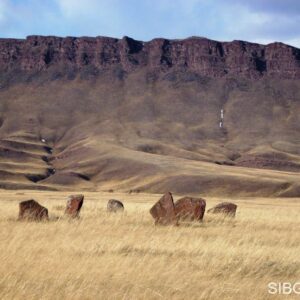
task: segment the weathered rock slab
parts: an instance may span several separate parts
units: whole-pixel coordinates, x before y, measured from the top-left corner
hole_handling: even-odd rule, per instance
[[[208,210],[208,213],[217,214],[223,214],[231,217],[235,217],[237,208],[237,205],[233,203],[227,202],[222,202],[212,208]]]
[[[39,204],[38,202],[32,199],[24,201],[23,201],[19,203],[19,215],[18,219],[21,220],[41,221],[48,220],[48,209]]]
[[[177,200],[175,204],[174,203],[176,217],[180,219],[180,220],[197,221],[202,221],[204,216],[206,206],[206,202],[205,200],[201,198],[184,197],[178,200]]]
[[[114,199],[110,199],[107,204],[107,211],[110,212],[120,212],[124,211],[124,206],[122,202],[118,200]]]

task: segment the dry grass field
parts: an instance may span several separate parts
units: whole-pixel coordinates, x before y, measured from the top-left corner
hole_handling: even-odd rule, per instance
[[[155,227],[148,210],[160,195],[148,194],[86,193],[80,220],[68,221],[62,217],[68,193],[62,192],[22,191],[3,191],[1,192],[0,213],[0,299],[244,299],[282,299],[283,296],[268,294],[267,284],[271,282],[300,281],[300,199],[239,198],[233,201],[239,205],[236,218],[232,220],[206,215],[202,224],[182,224],[178,227]],[[50,221],[43,223],[17,221],[18,201],[33,198],[49,209]],[[125,207],[124,214],[109,214],[105,211],[107,200],[111,198],[123,200]],[[207,209],[222,200],[231,200],[207,197]],[[288,296],[288,299],[296,299],[296,294]]]

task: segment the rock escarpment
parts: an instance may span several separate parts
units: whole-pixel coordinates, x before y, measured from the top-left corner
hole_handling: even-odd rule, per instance
[[[263,45],[241,41],[220,42],[203,38],[193,37],[181,40],[155,39],[148,42],[138,41],[128,37],[120,39],[104,37],[78,37],[68,37],[64,38],[51,36],[29,36],[25,39],[0,39],[0,70],[3,72],[17,69],[27,71],[39,71],[47,69],[53,66],[62,66],[72,68],[76,70],[89,66],[93,68],[95,72],[118,66],[125,72],[130,72],[143,68],[166,70],[173,68],[187,69],[204,76],[213,77],[225,77],[239,75],[251,78],[257,78],[267,76],[288,79],[300,78],[300,50],[291,46],[276,42],[268,45]]]

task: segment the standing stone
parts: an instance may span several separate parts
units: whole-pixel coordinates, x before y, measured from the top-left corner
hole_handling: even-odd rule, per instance
[[[23,201],[19,203],[19,215],[18,219],[21,220],[39,221],[48,220],[48,209],[40,205],[39,203],[32,199],[24,201]]]
[[[178,218],[182,220],[187,220],[192,221],[196,220],[197,221],[202,221],[202,220],[204,216],[206,205],[206,201],[203,199],[199,198],[185,197],[184,197],[178,200],[177,200],[175,204],[174,203],[175,209],[175,213],[177,217]]]
[[[67,202],[66,210],[65,211],[65,215],[66,215],[72,218],[76,218],[80,216],[79,215],[81,208],[83,204],[84,199],[84,195],[80,195],[73,195],[69,196],[69,198]]]
[[[112,199],[110,199],[107,204],[107,211],[110,212],[119,212],[124,211],[124,206],[122,202],[118,200]]]
[[[150,213],[155,220],[155,226],[156,224],[167,225],[172,224],[177,225],[177,219],[175,213],[174,203],[172,195],[169,191],[168,193],[164,194],[158,202],[150,209]]]
[[[217,214],[223,214],[231,217],[235,217],[236,212],[237,208],[237,205],[233,203],[227,202],[224,202],[220,203],[214,207],[208,210],[208,213]]]

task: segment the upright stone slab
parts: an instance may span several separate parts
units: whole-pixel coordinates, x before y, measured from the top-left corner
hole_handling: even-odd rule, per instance
[[[164,194],[158,202],[150,209],[150,213],[154,219],[155,220],[155,224],[168,225],[173,224],[177,224],[177,219],[175,213],[174,203],[172,195],[169,191],[168,193]]]
[[[79,215],[81,208],[83,204],[84,199],[84,195],[80,195],[82,194],[78,195],[73,195],[69,196],[66,207],[65,214],[66,215],[72,218],[76,218],[80,216]]]

